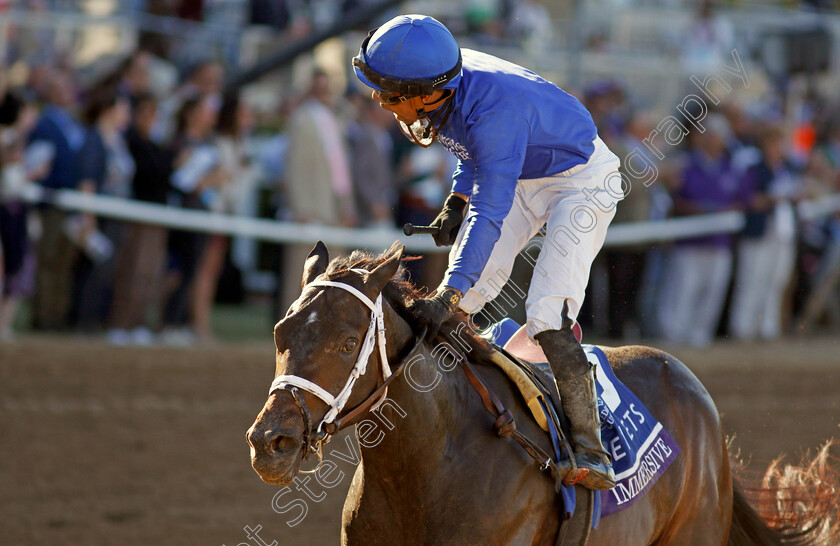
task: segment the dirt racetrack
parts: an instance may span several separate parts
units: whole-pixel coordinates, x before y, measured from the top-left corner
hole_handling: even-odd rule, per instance
[[[264,402],[273,371],[273,348],[268,337],[265,344],[233,345],[203,349],[116,349],[105,345],[62,338],[34,337],[0,346],[0,545],[239,545],[246,544],[317,545],[338,543],[341,504],[353,470],[349,463],[339,464],[345,478],[332,490],[313,485],[309,493],[322,501],[309,500],[302,491],[292,490],[275,501],[272,509],[272,499],[279,490],[262,483],[250,467],[244,433]],[[794,457],[832,436],[840,436],[840,343],[830,338],[748,345],[725,342],[706,350],[672,349],[707,386],[722,413],[727,432],[736,435],[735,446],[752,459],[751,469],[763,468],[769,460],[782,453]],[[285,523],[300,515],[303,502],[309,509],[302,522],[292,528]],[[329,445],[341,448],[345,443],[339,438]]]

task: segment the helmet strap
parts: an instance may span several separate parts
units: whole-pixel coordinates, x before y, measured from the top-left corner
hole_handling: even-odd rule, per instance
[[[452,100],[455,93],[450,91],[442,100],[445,101],[443,105],[434,110],[430,116],[432,123],[435,127],[436,131],[443,127],[447,122],[454,108],[454,100]]]
[[[410,101],[419,100],[421,106],[415,109],[417,116],[417,120],[409,125],[403,122],[398,120],[401,131],[406,138],[415,144],[425,148],[429,148],[437,137],[438,129],[444,125],[448,119],[452,111],[454,103],[451,99],[454,93],[449,92],[446,96],[435,102],[446,101],[443,105],[439,107],[430,114],[426,112],[425,107],[429,105],[422,103],[422,97],[413,97],[409,99]],[[416,103],[411,106],[416,106]]]

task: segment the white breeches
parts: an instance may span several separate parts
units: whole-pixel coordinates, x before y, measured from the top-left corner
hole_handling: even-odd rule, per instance
[[[624,197],[617,158],[597,136],[594,151],[587,163],[543,179],[520,180],[517,185],[513,204],[501,227],[501,234],[477,283],[464,296],[459,307],[469,313],[475,313],[497,296],[508,280],[518,253],[524,250],[523,257],[535,266],[526,302],[527,332],[530,339],[542,331],[562,328],[564,303],[568,302],[568,319],[575,320],[583,302],[592,262],[603,244],[609,224],[615,214],[617,202]],[[450,254],[450,268],[461,243],[467,224],[465,221]],[[546,225],[542,246],[539,239],[531,240]],[[512,286],[513,292],[525,297],[524,290]],[[493,302],[501,306],[514,304],[512,302]]]

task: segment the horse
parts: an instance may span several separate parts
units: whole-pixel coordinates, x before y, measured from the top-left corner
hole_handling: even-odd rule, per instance
[[[342,511],[342,545],[443,544],[554,544],[562,523],[555,485],[514,442],[494,435],[482,401],[458,366],[434,353],[447,337],[429,343],[414,331],[409,305],[423,295],[402,277],[402,248],[396,245],[379,256],[358,252],[331,261],[326,246],[318,242],[304,264],[301,294],[274,328],[276,351],[275,379],[269,397],[246,434],[253,468],[264,482],[279,486],[290,485],[302,466],[339,429],[390,406],[388,421],[393,426],[373,430],[369,419],[355,430],[363,449]],[[761,514],[753,508],[733,473],[719,414],[708,391],[682,362],[661,350],[641,346],[602,347],[617,377],[630,388],[670,433],[682,451],[650,490],[630,507],[602,519],[589,536],[590,545],[828,544],[837,541],[836,503],[840,487],[829,479],[825,449],[810,468],[785,469],[788,480],[778,479],[758,490],[768,502]],[[505,375],[488,362],[489,344],[470,329],[468,357],[474,369],[513,413],[517,429],[550,453],[550,443]],[[443,325],[440,336],[450,334],[471,319],[460,313]]]

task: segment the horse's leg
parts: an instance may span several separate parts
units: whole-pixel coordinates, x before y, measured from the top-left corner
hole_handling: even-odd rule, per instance
[[[666,397],[673,396],[670,411],[661,419],[666,429],[676,434],[675,439],[684,448],[681,455],[686,466],[684,485],[671,517],[655,544],[726,545],[728,538],[732,515],[733,491],[728,451],[719,414],[711,398],[699,382],[684,365],[672,361],[668,366],[675,390]]]
[[[724,440],[720,442],[720,447],[716,450],[710,440],[703,450],[704,441],[700,440],[693,454],[695,466],[688,469],[684,491],[673,515],[664,532],[654,544],[660,545],[679,544],[718,546],[727,544],[732,516],[733,490],[727,450]]]

